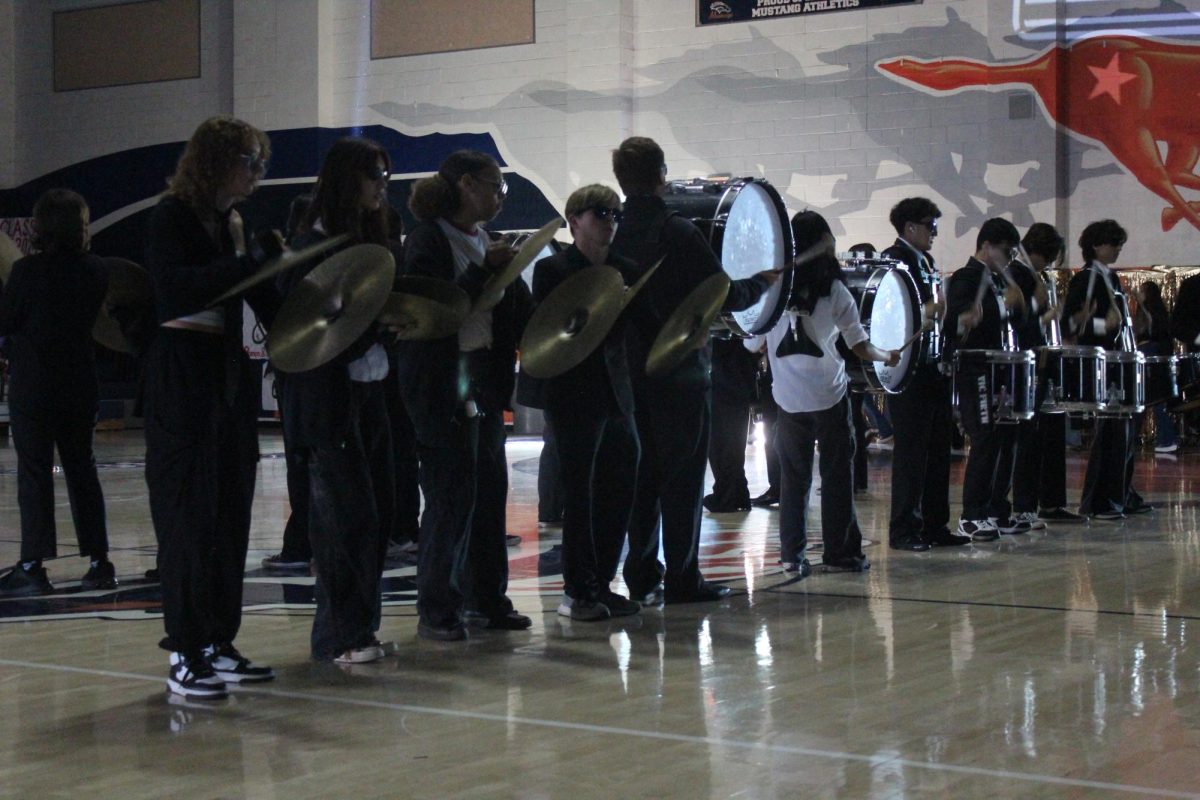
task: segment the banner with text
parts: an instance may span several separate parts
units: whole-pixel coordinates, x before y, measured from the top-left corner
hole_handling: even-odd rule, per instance
[[[809,14],[918,3],[922,0],[698,0],[698,25],[716,24],[800,16]]]

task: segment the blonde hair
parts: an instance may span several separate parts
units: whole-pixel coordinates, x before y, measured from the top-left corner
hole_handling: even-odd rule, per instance
[[[622,205],[619,197],[615,191],[609,187],[602,184],[591,184],[579,188],[570,195],[567,201],[564,213],[566,217],[575,216],[590,208],[602,206],[621,209]]]

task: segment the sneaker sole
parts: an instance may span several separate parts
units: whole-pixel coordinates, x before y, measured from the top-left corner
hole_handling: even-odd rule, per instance
[[[591,614],[577,614],[569,609],[565,610],[560,607],[557,611],[557,615],[574,621],[588,622],[603,621],[610,619],[612,615],[606,608],[603,613]]]
[[[276,677],[274,673],[258,676],[251,676],[214,669],[215,675],[227,683],[240,684],[260,683],[272,681]]]
[[[175,681],[168,679],[167,683],[168,691],[176,695],[193,699],[210,700],[215,700],[226,699],[229,691],[225,688],[218,689],[193,687],[187,687]]]

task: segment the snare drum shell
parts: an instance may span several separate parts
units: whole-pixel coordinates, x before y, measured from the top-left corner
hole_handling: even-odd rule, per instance
[[[1178,376],[1178,361],[1176,355],[1157,355],[1145,357],[1145,405],[1149,406],[1169,402],[1175,403],[1180,395]]]
[[[1046,383],[1045,400],[1042,410],[1048,413],[1061,412],[1086,415],[1098,413],[1102,409],[1105,390],[1106,369],[1105,352],[1101,347],[1075,346],[1054,346],[1042,348],[1040,352],[1042,364],[1038,379]]]
[[[1145,356],[1139,351],[1105,351],[1106,392],[1104,404],[1098,414],[1102,416],[1129,416],[1143,412],[1145,408]]]

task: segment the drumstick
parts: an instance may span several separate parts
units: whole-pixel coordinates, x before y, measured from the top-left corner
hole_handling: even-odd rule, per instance
[[[897,352],[902,352],[920,339],[920,338],[926,331],[924,324],[920,329],[905,341],[897,350]]]

